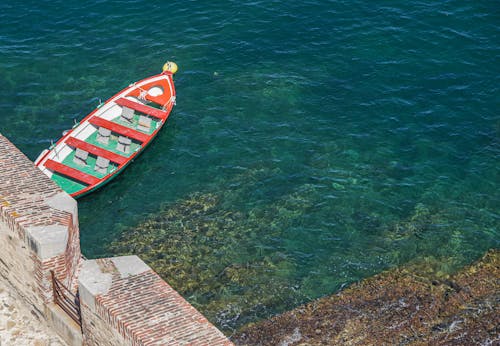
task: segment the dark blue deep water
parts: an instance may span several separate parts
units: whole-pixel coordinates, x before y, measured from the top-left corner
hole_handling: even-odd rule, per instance
[[[166,59],[176,61],[180,68],[175,78],[178,101],[166,127],[148,150],[118,178],[101,190],[80,200],[82,250],[88,258],[130,253],[141,255],[214,323],[229,331],[247,322],[266,317],[312,299],[335,292],[350,283],[394,266],[417,262],[430,264],[438,275],[445,275],[479,257],[486,249],[499,247],[500,167],[500,7],[497,1],[167,1],[2,1],[0,5],[0,131],[33,159],[65,130],[107,98],[133,81],[159,72]],[[141,238],[143,228],[166,215],[172,209],[176,225],[157,221],[155,231]],[[195,203],[210,204],[193,213]],[[177,272],[169,269],[174,261],[182,266]],[[175,230],[178,243],[171,243]]]

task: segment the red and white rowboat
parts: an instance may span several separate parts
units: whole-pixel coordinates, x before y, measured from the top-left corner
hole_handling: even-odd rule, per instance
[[[168,62],[163,66],[163,73],[142,80],[132,84],[112,97],[93,111],[70,130],[64,133],[62,138],[54,145],[42,152],[36,160],[34,164],[70,195],[77,198],[89,193],[104,185],[116,176],[131,162],[139,155],[158,133],[165,123],[175,103],[176,95],[172,75],[177,71],[177,67],[174,63]]]

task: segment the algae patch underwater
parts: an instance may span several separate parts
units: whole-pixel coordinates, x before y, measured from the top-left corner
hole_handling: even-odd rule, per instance
[[[251,320],[267,316],[270,306],[277,311],[283,311],[307,299],[294,287],[289,285],[289,277],[296,269],[295,262],[280,249],[282,227],[275,227],[268,219],[264,224],[262,217],[252,213],[246,214],[220,208],[220,198],[213,194],[201,194],[197,193],[182,201],[165,209],[132,229],[127,230],[120,239],[110,245],[110,250],[118,254],[138,254],[174,288],[187,298],[210,319],[226,330]],[[273,248],[255,247],[260,242],[255,239],[263,236],[272,239]],[[270,215],[285,213],[282,206],[278,206]]]
[[[497,345],[499,338],[498,327],[500,323],[499,304],[499,284],[500,254],[499,250],[490,250],[477,262],[444,279],[435,276],[433,264],[425,261],[411,262],[402,267],[389,270],[352,285],[340,293],[319,299],[267,320],[247,326],[232,337],[236,345],[281,345],[293,335],[300,335],[287,345],[383,345],[387,344],[402,345]]]
[[[386,269],[420,259],[432,266],[432,271],[442,279],[479,256],[494,242],[498,222],[493,215],[470,206],[484,204],[485,210],[489,208],[487,202],[464,194],[460,196],[461,203],[447,203],[435,198],[436,188],[424,190],[411,207],[404,210],[377,206],[376,202],[384,195],[363,178],[353,179],[347,173],[337,172],[337,179],[343,178],[344,189],[333,191],[325,198],[326,185],[320,182],[275,187],[270,182],[282,173],[278,168],[271,169],[262,166],[244,170],[223,184],[216,179],[207,183],[205,192],[198,192],[163,206],[159,211],[147,216],[136,226],[124,230],[119,238],[108,246],[109,253],[115,255],[134,254],[138,255],[215,324],[228,334],[246,324],[293,308],[303,303],[337,291],[345,286]],[[355,190],[363,182],[366,199],[360,199]],[[483,230],[481,243],[477,241],[475,229]],[[472,222],[480,216],[481,224]]]

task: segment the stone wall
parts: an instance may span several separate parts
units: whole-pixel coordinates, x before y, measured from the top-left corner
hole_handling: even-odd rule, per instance
[[[71,345],[174,345],[233,345],[228,339],[154,272],[136,256],[131,256],[83,261],[80,250],[77,202],[60,189],[11,143],[0,133],[0,279],[9,283],[34,315],[49,322],[56,331]],[[53,302],[51,271],[55,272],[57,279],[75,293],[79,291],[82,313],[82,329]]]
[[[209,323],[207,319],[186,301],[137,256],[125,256],[113,258],[85,261],[81,270],[79,282],[84,334],[91,336],[92,340],[88,340],[90,344],[99,344],[93,339],[108,340],[103,345],[116,345],[116,340],[126,340],[128,345],[204,345],[208,346],[223,345],[232,345],[219,330]]]
[[[81,344],[80,328],[73,322],[63,323],[67,318],[63,315],[58,317],[58,308],[52,304],[53,300],[51,278],[51,271],[55,272],[58,279],[71,289],[76,291],[75,278],[81,259],[79,240],[78,218],[76,201],[65,193],[43,174],[11,143],[0,134],[0,277],[11,285],[37,318],[46,318],[51,315],[56,326],[61,328],[58,332],[67,342]]]
[[[69,278],[73,277],[80,258],[79,239],[76,202],[51,182],[48,178],[36,171],[30,161],[10,143],[0,139],[0,218],[4,250],[0,255],[0,259],[4,265],[0,270],[2,274],[10,279],[15,286],[24,291],[32,303],[39,307],[51,300],[50,270],[55,270],[60,280],[71,286]]]

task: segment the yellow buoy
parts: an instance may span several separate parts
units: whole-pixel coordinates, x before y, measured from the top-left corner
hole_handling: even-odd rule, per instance
[[[175,74],[177,72],[178,68],[177,64],[173,62],[169,61],[167,61],[163,66],[162,70],[164,71],[162,72],[168,72],[166,71],[173,73],[171,74]]]

